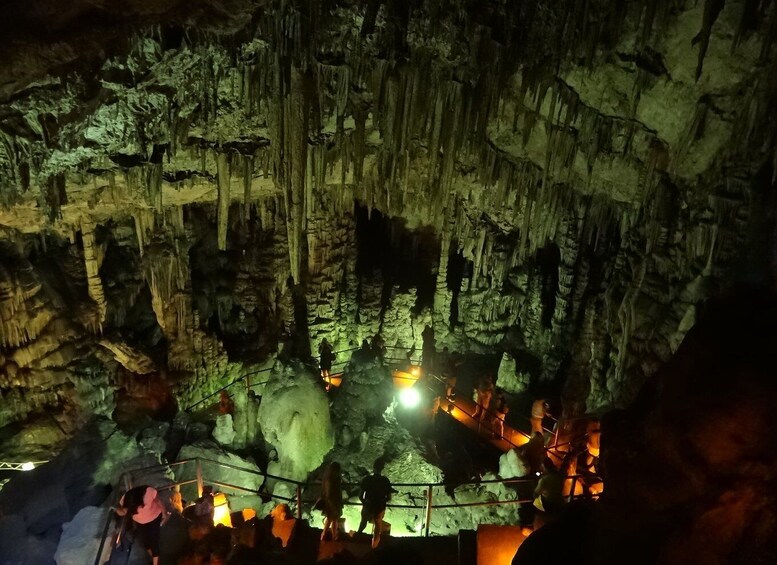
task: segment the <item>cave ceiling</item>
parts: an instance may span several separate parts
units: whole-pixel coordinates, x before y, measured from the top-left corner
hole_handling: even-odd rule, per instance
[[[767,190],[774,181],[777,9],[775,1],[445,1],[143,0],[10,1],[2,9],[0,64],[0,219],[3,257],[0,272],[4,383],[8,421],[37,407],[64,402],[62,388],[99,378],[113,384],[115,367],[146,375],[163,367],[223,378],[241,358],[229,345],[235,340],[267,346],[302,316],[314,349],[323,337],[344,346],[381,330],[393,345],[420,347],[422,327],[434,326],[440,346],[483,352],[509,350],[538,361],[533,378],[552,381],[562,374],[570,402],[581,410],[623,403],[671,352],[695,320],[695,307],[748,260],[769,219]],[[432,234],[431,300],[423,304],[421,288],[405,288],[358,273],[355,204],[378,213],[397,230]],[[447,271],[454,255],[468,265],[458,280]],[[92,409],[104,399],[88,397]]]

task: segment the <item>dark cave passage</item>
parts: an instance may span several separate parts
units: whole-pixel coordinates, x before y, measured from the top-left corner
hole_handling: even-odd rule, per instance
[[[556,305],[556,296],[558,291],[559,277],[559,267],[561,259],[559,247],[552,243],[538,250],[536,256],[536,263],[540,273],[542,309],[542,324],[547,328],[551,327]]]
[[[364,206],[356,203],[357,274],[361,277],[379,272],[384,282],[384,302],[389,298],[392,288],[396,286],[403,291],[413,288],[417,290],[414,312],[419,312],[433,303],[435,286],[435,271],[439,256],[439,239],[431,227],[420,227],[412,230],[405,227],[405,222],[398,218],[387,218],[377,210],[370,211]]]

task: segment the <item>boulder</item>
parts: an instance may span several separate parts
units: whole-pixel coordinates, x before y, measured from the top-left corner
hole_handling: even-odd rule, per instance
[[[70,521],[62,525],[62,534],[54,558],[57,565],[82,565],[94,562],[107,516],[108,509],[88,506],[81,509]],[[107,558],[107,550],[102,557]]]
[[[167,440],[170,430],[170,424],[163,422],[156,422],[142,430],[138,442],[145,450],[161,454],[165,453],[167,446]]]
[[[179,459],[201,458],[203,480],[206,485],[215,481],[231,484],[257,491],[263,482],[264,478],[255,462],[249,459],[245,459],[227,451],[212,441],[201,441],[191,445],[186,445],[180,450]],[[177,481],[195,479],[195,466],[191,464],[175,467],[175,477]],[[213,461],[248,470],[243,471],[217,465]]]

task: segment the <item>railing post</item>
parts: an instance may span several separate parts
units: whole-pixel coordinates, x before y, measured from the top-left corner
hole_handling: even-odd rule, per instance
[[[300,484],[297,484],[296,489],[297,518],[302,520],[302,488]]]
[[[123,474],[123,480],[125,487],[125,492],[133,488],[133,482],[131,476],[131,472],[127,472]]]
[[[433,504],[433,495],[432,493],[433,489],[433,485],[429,484],[427,490],[426,510],[425,521],[425,537],[429,536]]]
[[[196,458],[196,478],[197,484],[198,498],[203,497],[203,489],[204,485],[203,483],[202,466],[200,458]]]

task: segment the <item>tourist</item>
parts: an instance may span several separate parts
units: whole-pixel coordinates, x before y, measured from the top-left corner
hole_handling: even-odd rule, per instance
[[[328,531],[332,541],[336,541],[339,536],[339,524],[342,516],[343,504],[341,481],[341,468],[340,464],[336,462],[332,462],[326,469],[323,477],[321,498],[317,504],[322,511],[325,517],[323,531],[320,538],[323,542]]]
[[[364,478],[360,485],[359,499],[362,503],[361,521],[357,532],[362,533],[368,521],[373,523],[373,530],[372,547],[376,548],[380,541],[383,519],[387,503],[391,497],[393,491],[390,481],[382,475],[383,464],[380,459],[375,461],[373,468],[373,474]]]
[[[219,408],[219,413],[223,415],[228,414],[232,415],[234,412],[234,402],[226,391],[222,390],[220,393]]]
[[[533,402],[531,410],[531,421],[532,433],[538,433],[543,434],[544,432],[543,421],[545,417],[550,415],[549,410],[549,404],[543,399],[538,399]]]
[[[371,349],[374,356],[383,361],[386,353],[386,348],[385,343],[381,335],[378,333],[373,336],[371,344]]]
[[[477,390],[477,404],[474,416],[483,422],[489,410],[494,391],[494,384],[492,378],[489,376],[484,376],[480,381]]]
[[[538,432],[534,432],[528,443],[524,445],[522,451],[523,459],[529,468],[531,474],[536,476],[545,472],[546,464],[545,466],[546,452],[544,442],[544,438],[542,434]]]
[[[127,522],[132,525],[152,559],[153,565],[157,565],[159,561],[159,545],[161,525],[166,521],[168,514],[163,504],[159,499],[157,490],[147,485],[143,485],[127,491],[121,499],[119,507],[115,509],[117,515],[131,519]]]
[[[494,434],[494,436],[503,439],[504,437],[504,430],[506,415],[509,410],[503,391],[500,390],[497,394],[495,402]]]
[[[445,395],[447,400],[451,402],[455,401],[456,392],[457,378],[455,375],[447,375],[445,380],[446,386],[446,390]]]
[[[213,489],[211,486],[203,486],[202,496],[195,501],[194,508],[194,513],[197,523],[204,525],[212,526],[214,517],[215,509]]]
[[[331,346],[326,338],[324,338],[319,347],[320,361],[320,369],[322,377],[326,383],[326,390],[329,391],[331,387],[331,380],[330,373],[335,357]]]
[[[536,511],[534,515],[533,530],[536,531],[544,525],[554,520],[560,513],[564,505],[564,501],[562,493],[564,482],[563,476],[557,473],[550,473],[542,476],[539,481],[535,489],[533,505]]]

